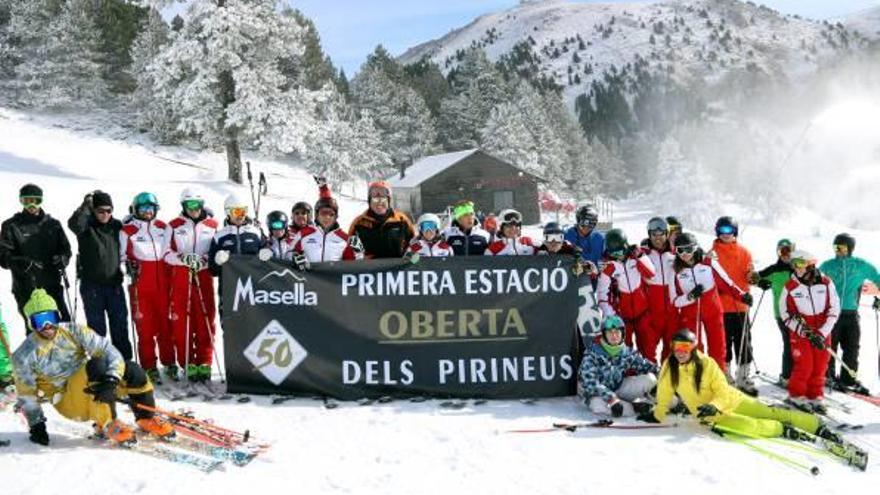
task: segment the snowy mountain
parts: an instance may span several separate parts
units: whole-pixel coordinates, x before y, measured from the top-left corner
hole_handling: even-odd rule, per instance
[[[880,6],[877,6],[859,11],[848,16],[842,20],[843,24],[850,30],[859,32],[866,37],[870,39],[876,40],[880,39]]]
[[[505,11],[485,15],[439,39],[413,47],[400,56],[401,62],[410,63],[428,57],[446,71],[453,69],[469,47],[482,47],[492,60],[507,60],[524,69],[536,70],[562,87],[569,103],[588,89],[593,81],[634,66],[656,74],[667,74],[684,86],[690,81],[706,81],[710,86],[737,78],[765,76],[777,80],[790,80],[815,71],[844,51],[863,46],[867,42],[862,36],[842,24],[814,21],[781,14],[767,7],[736,0],[684,0],[659,3],[572,3],[562,0],[529,1]]]

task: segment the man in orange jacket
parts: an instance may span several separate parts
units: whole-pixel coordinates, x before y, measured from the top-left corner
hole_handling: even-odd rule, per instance
[[[724,324],[727,346],[727,360],[728,380],[732,380],[729,373],[731,360],[735,354],[737,358],[736,385],[740,390],[753,396],[757,396],[757,390],[749,377],[751,364],[753,360],[750,332],[746,327],[748,320],[748,306],[738,299],[722,292],[720,296],[724,315]],[[732,217],[722,216],[716,221],[715,232],[717,237],[713,244],[713,251],[717,257],[717,261],[728,274],[736,286],[747,292],[756,275],[751,255],[748,249],[738,243],[738,224]]]

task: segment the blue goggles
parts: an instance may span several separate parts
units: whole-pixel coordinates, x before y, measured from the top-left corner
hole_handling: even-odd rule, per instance
[[[52,327],[57,326],[60,321],[60,316],[57,310],[49,310],[35,313],[29,317],[31,328],[37,331],[43,330],[46,326]]]
[[[271,230],[286,230],[287,228],[287,223],[282,221],[274,221],[269,226]]]
[[[420,232],[425,232],[429,230],[438,231],[438,225],[436,222],[432,221],[423,221],[423,222],[419,224],[419,228]]]
[[[137,206],[137,213],[140,214],[147,213],[151,213],[155,214],[157,210],[157,206],[156,205],[148,204],[143,204],[145,205],[141,205]]]
[[[727,235],[734,234],[735,230],[733,226],[728,225],[724,225],[719,227],[718,226],[717,233],[720,235]]]

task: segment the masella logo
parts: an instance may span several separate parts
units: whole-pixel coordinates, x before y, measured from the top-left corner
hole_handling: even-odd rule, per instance
[[[237,279],[233,306],[232,311],[238,311],[240,304],[247,304],[251,306],[260,305],[313,306],[317,306],[317,292],[307,291],[305,286],[306,278],[288,269],[280,271],[272,271],[258,280],[257,285],[271,278],[279,278],[291,284],[284,290],[267,290],[254,287],[253,279],[249,275],[246,279]]]

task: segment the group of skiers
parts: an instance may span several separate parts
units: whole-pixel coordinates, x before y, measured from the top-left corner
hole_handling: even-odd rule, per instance
[[[142,429],[168,435],[168,427],[150,413],[153,383],[169,380],[210,381],[214,350],[216,310],[214,280],[232,254],[282,260],[305,270],[312,263],[366,259],[465,256],[573,255],[576,273],[590,275],[603,316],[601,334],[589,342],[579,372],[581,390],[593,413],[636,416],[643,421],[662,421],[669,408],[679,407],[729,428],[746,428],[760,436],[791,435],[791,428],[831,436],[814,415],[769,407],[742,394],[758,395],[749,377],[751,285],[773,290],[774,308],[784,344],[782,376],[793,404],[821,413],[830,348],[843,347],[843,360],[851,371],[858,370],[858,298],[865,279],[880,285],[880,275],[870,263],[852,256],[856,240],[844,233],[834,239],[836,257],[817,268],[815,259],[786,240],[779,241],[777,263],[756,272],[750,252],[738,242],[739,227],[731,217],[720,217],[715,226],[716,239],[707,253],[675,217],[650,218],[642,245],[631,244],[621,229],[598,232],[598,210],[589,204],[577,209],[575,225],[565,229],[553,221],[543,227],[543,243],[522,234],[522,215],[512,208],[478,220],[474,203],[464,200],[450,207],[450,223],[445,229],[439,216],[428,212],[413,223],[405,213],[392,209],[390,186],[382,180],[368,184],[368,208],[343,231],[338,222],[339,208],[325,180],[318,178],[319,198],[313,207],[304,201],[294,204],[290,216],[275,210],[266,216],[267,235],[250,215],[248,204],[233,194],[225,199],[223,223],[215,218],[199,192],[189,187],[181,191],[178,216],[167,223],[157,218],[160,206],[156,196],[147,192],[136,195],[123,219],[115,219],[112,197],[101,190],[89,193],[67,222],[79,245],[76,267],[87,325],[76,324],[67,305],[65,270],[73,254],[61,224],[42,210],[43,190],[30,183],[19,190],[22,211],[3,223],[0,233],[0,266],[12,270],[13,292],[29,336],[12,357],[5,326],[0,327],[0,390],[12,382],[12,370],[34,442],[48,444],[44,419],[35,396],[60,394],[55,406],[66,417],[92,419],[101,433],[123,442],[132,435],[129,427],[115,420],[115,397],[126,394]],[[855,377],[842,373],[836,380],[841,387],[860,387]],[[128,337],[129,310],[134,327],[134,347]],[[126,305],[123,266],[130,280]],[[736,378],[730,374],[733,355],[737,357]]]

